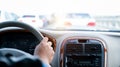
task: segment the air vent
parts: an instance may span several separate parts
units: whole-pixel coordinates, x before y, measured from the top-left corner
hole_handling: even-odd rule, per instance
[[[101,45],[99,44],[87,44],[83,45],[85,46],[85,53],[89,53],[89,54],[93,53],[97,54],[101,53]]]

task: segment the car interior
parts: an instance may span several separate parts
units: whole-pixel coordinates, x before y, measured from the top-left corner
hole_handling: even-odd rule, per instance
[[[59,31],[39,29],[40,30],[35,29],[34,31],[34,26],[32,31],[32,28],[28,28],[26,25],[25,28],[21,26],[21,27],[19,21],[18,23],[14,22],[5,22],[7,23],[0,24],[1,31],[0,36],[0,43],[1,43],[0,47],[3,48],[13,48],[17,49],[22,50],[31,54],[33,54],[34,49],[37,44],[38,44],[41,39],[41,35],[49,38],[49,40],[53,43],[53,47],[55,52],[54,58],[51,64],[54,67],[75,67],[111,67],[119,67],[119,47],[120,49],[119,44],[120,37],[119,32],[102,32],[84,31]],[[8,49],[6,49],[6,53],[7,52],[14,54],[14,51],[13,53]],[[13,27],[11,28],[3,28],[6,27],[12,27],[10,26],[15,26]],[[14,27],[19,27],[19,28],[14,28]],[[5,51],[4,49],[3,53]],[[17,55],[16,53],[15,55]],[[25,47],[22,47],[23,46]]]
[[[13,63],[18,61],[17,57],[26,56],[21,58],[23,59],[29,58],[32,59],[30,63],[30,64],[25,63],[29,67],[33,65],[33,67],[38,64],[38,67],[39,67],[40,63],[39,65],[38,59],[32,56],[34,52],[35,47],[38,45],[43,38],[44,37],[48,37],[52,44],[53,49],[55,52],[53,59],[50,65],[52,66],[50,67],[120,67],[120,28],[116,29],[111,27],[104,30],[102,30],[97,27],[92,27],[92,29],[90,29],[91,27],[86,28],[88,29],[78,29],[78,28],[82,28],[78,26],[77,29],[75,28],[71,29],[63,29],[43,28],[38,28],[33,25],[26,24],[19,21],[2,21],[4,22],[0,22],[0,56],[6,56],[9,61]],[[3,61],[6,63],[8,63],[2,59],[4,57],[0,57],[0,67],[2,67],[2,65],[1,65]],[[17,67],[24,62],[25,61],[21,61],[18,65]],[[10,56],[13,56],[14,58],[9,59]],[[31,60],[27,59],[27,61],[29,61]],[[25,66],[20,65],[23,67]],[[34,58],[34,62],[33,60]],[[97,22],[96,23],[97,25]]]

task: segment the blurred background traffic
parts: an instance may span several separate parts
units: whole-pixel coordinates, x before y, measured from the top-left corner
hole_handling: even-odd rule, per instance
[[[7,21],[18,21],[34,25],[37,27],[41,28],[56,29],[85,29],[85,28],[89,30],[90,28],[96,30],[120,30],[120,11],[119,7],[120,7],[119,3],[120,1],[118,0],[0,0],[0,22]]]
[[[39,27],[39,28],[43,28],[48,26],[56,28],[69,27],[81,27],[85,26],[90,27],[100,27],[101,29],[103,28],[107,28],[105,29],[109,28],[120,29],[120,16],[118,15],[101,15],[103,16],[99,15],[92,15],[88,13],[60,13],[56,14],[58,13],[45,14],[39,15],[41,14],[29,14],[19,15],[13,12],[4,11],[0,10],[0,22],[7,21],[18,21],[30,24],[33,24]]]

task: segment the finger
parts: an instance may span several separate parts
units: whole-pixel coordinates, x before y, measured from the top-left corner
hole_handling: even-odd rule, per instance
[[[54,56],[54,51],[52,51],[51,54],[51,56]]]
[[[52,42],[50,41],[48,41],[48,45],[52,46]]]
[[[53,51],[53,47],[50,46],[49,48]]]
[[[54,51],[52,47],[49,48],[50,52],[49,51],[51,57],[52,56],[54,55]]]
[[[44,37],[42,41],[47,42],[48,42],[48,37]]]
[[[40,44],[46,44],[48,42],[48,38],[46,37],[44,37]]]

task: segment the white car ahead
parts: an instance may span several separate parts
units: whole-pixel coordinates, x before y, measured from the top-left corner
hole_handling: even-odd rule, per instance
[[[95,19],[90,16],[89,14],[85,13],[70,13],[66,15],[64,21],[65,26],[66,25],[79,26],[89,26],[93,27],[97,25],[96,24]]]
[[[34,15],[24,15],[18,19],[18,21],[27,23],[33,25],[37,26],[35,27],[41,27],[39,28],[43,27],[44,23],[39,17],[40,16]]]

